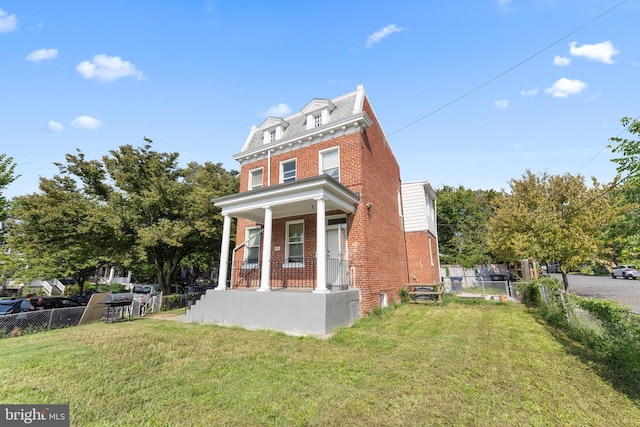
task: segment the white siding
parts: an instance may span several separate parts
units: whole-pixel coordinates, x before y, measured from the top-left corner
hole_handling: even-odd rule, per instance
[[[435,204],[433,191],[426,181],[416,182],[402,183],[402,200],[404,216],[405,232],[420,231],[430,231],[435,237],[437,235]]]

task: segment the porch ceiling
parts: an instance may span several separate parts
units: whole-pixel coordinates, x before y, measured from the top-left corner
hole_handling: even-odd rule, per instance
[[[238,193],[214,199],[213,202],[222,209],[222,214],[237,218],[244,218],[259,223],[264,223],[264,210],[267,206],[272,208],[272,215],[274,219],[310,214],[316,213],[318,199],[325,199],[325,211],[337,210],[347,213],[354,213],[360,198],[358,194],[354,193],[336,180],[326,175],[308,178],[250,191]]]

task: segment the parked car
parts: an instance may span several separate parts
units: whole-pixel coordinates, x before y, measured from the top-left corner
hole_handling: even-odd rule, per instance
[[[92,290],[87,290],[77,294],[71,296],[70,298],[71,298],[77,301],[81,304],[86,306],[89,302],[93,294],[99,293],[103,293],[95,289],[90,289]]]
[[[640,271],[636,269],[635,265],[619,265],[611,271],[611,277],[615,279],[618,277],[622,277],[624,279],[637,279],[640,275]]]
[[[185,288],[181,285],[177,285],[173,284],[172,286],[171,284],[171,294],[179,294],[181,295],[186,293]]]
[[[30,301],[35,308],[38,300],[38,299],[42,298],[44,303],[43,305],[43,309],[65,308],[79,307],[83,305],[78,301],[74,299],[64,297],[54,296],[33,296]]]
[[[561,273],[561,263],[557,262],[549,264],[547,269],[548,273]]]
[[[5,315],[19,313],[20,311],[20,304],[24,298],[11,298],[9,299],[4,299],[0,300],[0,315]]]
[[[162,290],[159,284],[137,284],[132,287],[131,291],[133,294],[133,300],[142,303],[147,302],[151,297],[161,294]]]

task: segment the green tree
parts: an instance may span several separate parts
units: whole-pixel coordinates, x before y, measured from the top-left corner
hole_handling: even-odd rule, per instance
[[[208,162],[203,165],[192,163],[183,168],[178,166],[178,153],[161,153],[151,150],[152,141],[145,137],[145,145],[137,148],[127,144],[102,157],[102,161],[86,160],[82,152],[66,155],[67,166],[60,166],[62,172],[80,180],[83,185],[83,192],[105,206],[109,216],[108,223],[115,241],[113,248],[112,261],[124,266],[134,265],[142,261],[150,262],[155,268],[157,280],[165,292],[169,292],[171,281],[182,260],[197,253],[219,254],[223,221],[219,209],[210,201],[216,197],[237,192],[239,185],[238,172],[225,170],[221,165]]]
[[[609,235],[614,244],[613,253],[614,261],[635,262],[640,256],[640,139],[614,137],[610,138],[612,152],[623,156],[611,160],[618,164],[617,171],[624,176],[618,181],[622,184],[616,190],[616,195],[620,203],[625,209],[623,218],[610,226]],[[640,138],[640,120],[623,117],[621,122],[626,131],[637,138]]]
[[[578,267],[580,263],[591,261],[600,262],[598,255],[606,244],[603,240],[603,231],[608,223],[617,215],[618,211],[610,197],[606,197],[606,189],[593,178],[591,186],[587,186],[583,176],[541,174],[537,176],[527,169],[521,180],[511,179],[510,184],[510,193],[503,192],[496,200],[497,208],[489,223],[489,248],[501,259],[508,262],[514,262],[524,258],[533,257],[539,261],[560,262],[565,290],[568,290],[567,272]]]
[[[21,253],[20,259],[23,268],[16,269],[14,277],[27,281],[39,278],[56,278],[73,277],[82,291],[86,279],[94,273],[100,264],[110,259],[113,237],[108,226],[110,216],[103,205],[98,204],[92,197],[82,194],[71,177],[56,175],[51,179],[41,178],[39,185],[40,192],[14,198],[12,215],[20,220],[14,222],[10,230],[9,244]]]
[[[7,199],[3,196],[3,190],[10,184],[15,181],[18,177],[14,174],[16,165],[13,162],[13,158],[9,157],[5,154],[0,154],[0,221],[4,221],[7,217],[7,211],[8,203]]]
[[[439,249],[442,261],[446,264],[458,264],[468,267],[491,261],[492,257],[486,246],[488,222],[493,210],[492,200],[498,195],[494,190],[485,191],[468,189],[462,186],[455,188],[444,185],[442,189],[436,190],[438,206],[437,214]]]

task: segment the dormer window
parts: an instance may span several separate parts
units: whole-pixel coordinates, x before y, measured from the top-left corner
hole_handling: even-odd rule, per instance
[[[258,129],[262,132],[262,136],[263,144],[268,144],[273,143],[283,138],[285,130],[289,124],[283,119],[274,117],[270,117],[262,123]]]
[[[314,99],[300,111],[306,116],[306,129],[309,130],[325,125],[330,122],[330,116],[332,112],[336,107],[329,99]]]

